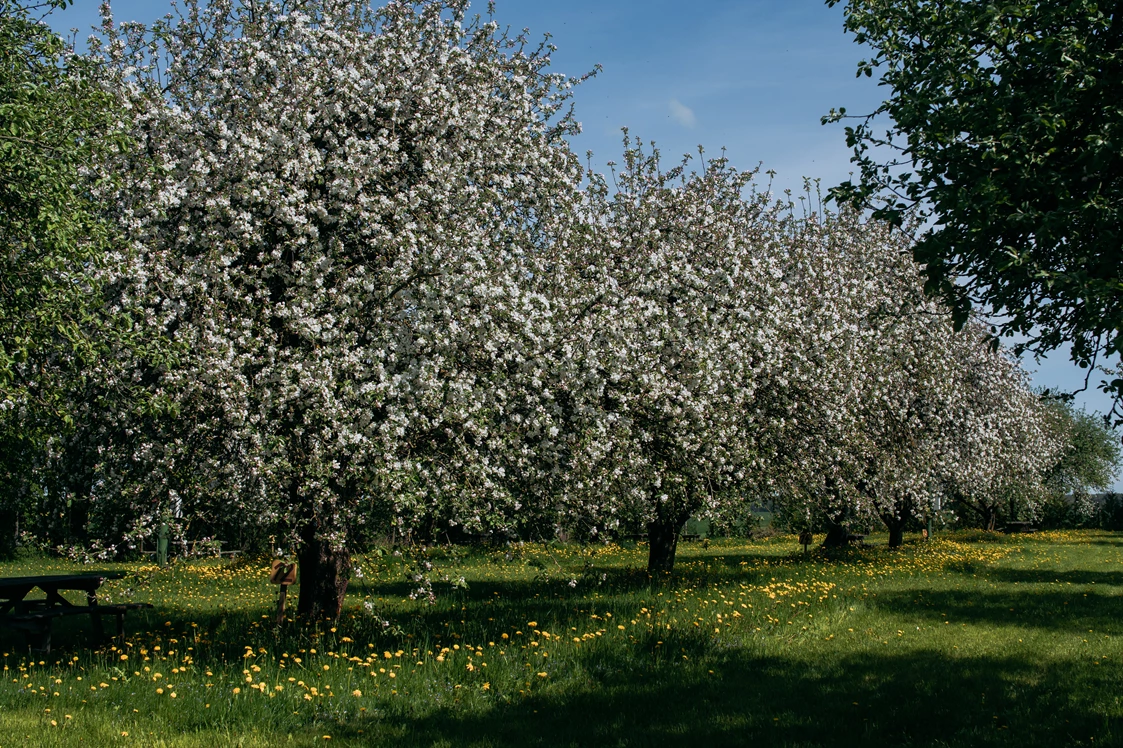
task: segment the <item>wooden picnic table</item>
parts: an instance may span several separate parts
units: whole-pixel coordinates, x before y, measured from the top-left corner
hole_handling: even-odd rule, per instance
[[[101,617],[107,615],[115,616],[117,625],[116,634],[118,639],[123,640],[124,630],[124,615],[128,610],[153,607],[147,603],[99,604],[96,592],[106,580],[124,578],[124,572],[101,571],[89,573],[0,578],[0,624],[23,630],[27,635],[30,645],[45,652],[50,651],[51,625],[55,618],[76,615],[90,615],[98,639],[104,638]],[[86,593],[86,605],[76,605],[61,595],[65,591],[78,591]],[[45,594],[43,598],[28,597],[36,588]]]

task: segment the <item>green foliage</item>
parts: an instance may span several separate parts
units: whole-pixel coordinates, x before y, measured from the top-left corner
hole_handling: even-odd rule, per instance
[[[1056,496],[1071,496],[1078,500],[1086,498],[1090,492],[1108,490],[1118,475],[1121,455],[1119,438],[1115,431],[1106,425],[1103,418],[1074,408],[1069,403],[1053,403],[1051,409],[1052,428],[1057,431],[1066,446],[1060,459],[1048,473],[1045,480],[1046,489]]]
[[[1123,18],[1116,4],[1080,0],[1060,3],[1041,0],[850,0],[845,7],[845,28],[874,53],[858,65],[858,75],[874,76],[893,93],[871,115],[851,118],[842,108],[823,118],[824,123],[857,118],[845,132],[861,174],[859,184],[844,183],[829,191],[833,200],[876,208],[873,215],[902,226],[915,211],[928,227],[913,246],[915,259],[926,266],[928,292],[941,294],[953,306],[959,324],[965,323],[972,305],[982,305],[1003,316],[1001,332],[1027,336],[1022,348],[1045,352],[1071,341],[1073,359],[1085,368],[1120,354],[1123,323],[1123,254],[1120,250],[1123,171],[1120,134],[1123,121]],[[1118,400],[1123,394],[1123,378],[1102,383]],[[879,114],[893,121],[883,136],[877,128]]]
[[[30,477],[43,458],[46,441],[72,426],[71,394],[87,375],[84,369],[110,337],[97,298],[94,271],[103,256],[110,236],[91,192],[90,168],[115,142],[117,112],[112,99],[96,85],[96,71],[88,62],[73,56],[64,41],[31,15],[63,1],[36,5],[0,0],[0,525],[0,554],[11,553],[20,507],[40,492]]]
[[[1060,459],[1045,475],[1046,498],[1041,507],[1038,519],[1044,528],[1070,528],[1093,527],[1119,530],[1119,496],[1112,494],[1096,497],[1094,493],[1107,491],[1118,477],[1121,455],[1118,434],[1100,416],[1075,409],[1070,403],[1054,401],[1049,403],[1049,427],[1064,446]]]
[[[112,135],[116,116],[112,100],[91,81],[92,70],[84,60],[71,56],[65,42],[44,25],[31,19],[23,6],[11,0],[0,0],[0,395],[6,403],[26,403],[33,408],[59,413],[64,409],[55,392],[35,376],[43,369],[33,363],[54,356],[90,355],[93,351],[90,265],[100,260],[107,238],[107,229],[90,197],[87,168],[107,147],[106,139]]]
[[[124,110],[103,83],[104,70],[96,60],[78,55],[42,21],[41,15],[71,0],[31,3],[18,0],[0,0],[0,529],[0,555],[10,555],[15,537],[24,529],[61,541],[88,524],[91,461],[98,458],[75,452],[67,437],[87,426],[80,412],[94,412],[111,399],[124,398],[137,408],[138,420],[159,410],[156,398],[142,398],[136,380],[121,377],[116,364],[127,349],[149,364],[166,348],[154,337],[140,338],[132,318],[104,303],[104,272],[127,258],[109,225],[113,184],[105,164],[124,144]],[[105,434],[93,436],[104,443]]]
[[[1116,531],[1123,530],[1123,495],[1116,493],[1112,493],[1104,497],[1104,502],[1100,508],[1099,517],[1100,526],[1106,529]]]

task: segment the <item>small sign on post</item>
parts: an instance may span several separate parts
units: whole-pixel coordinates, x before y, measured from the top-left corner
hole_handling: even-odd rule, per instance
[[[280,586],[277,608],[276,622],[278,626],[283,624],[287,594],[287,589],[289,585],[295,584],[297,567],[296,563],[289,563],[279,560],[274,560],[271,565],[270,582]]]
[[[804,553],[807,553],[809,545],[813,542],[813,535],[810,529],[806,529],[799,535],[798,542],[803,545]]]

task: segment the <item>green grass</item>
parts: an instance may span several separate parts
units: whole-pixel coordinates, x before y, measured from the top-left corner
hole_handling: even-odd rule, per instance
[[[683,545],[674,579],[654,583],[642,572],[646,548],[551,546],[446,552],[435,563],[444,572],[469,582],[466,590],[440,584],[434,606],[408,600],[404,561],[391,555],[358,559],[365,578],[353,581],[344,616],[333,630],[271,625],[276,588],[267,584],[267,562],[195,561],[160,569],[147,565],[104,565],[133,573],[102,588],[110,601],[151,601],[154,610],[129,614],[126,647],[88,648],[89,621],[60,621],[50,657],[31,657],[18,638],[0,630],[0,745],[272,746],[329,744],[429,746],[860,745],[1004,746],[1123,745],[1123,534],[1068,532],[1009,537],[959,533],[891,552],[880,545],[835,556],[803,555],[792,537]],[[0,575],[70,572],[75,564],[38,559],[0,565]]]

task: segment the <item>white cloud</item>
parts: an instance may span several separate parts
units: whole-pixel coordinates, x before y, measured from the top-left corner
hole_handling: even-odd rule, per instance
[[[669,106],[670,116],[679,124],[688,128],[693,128],[696,123],[696,118],[693,110],[683,104],[676,99],[670,99]]]

